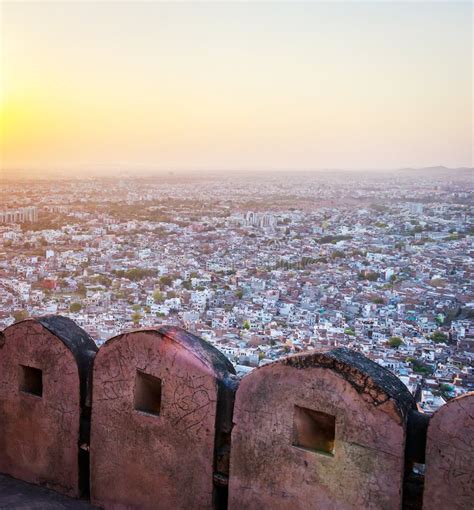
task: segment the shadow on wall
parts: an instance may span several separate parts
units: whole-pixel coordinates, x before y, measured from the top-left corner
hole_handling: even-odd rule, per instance
[[[396,376],[358,353],[344,349],[288,357],[253,371],[239,382],[228,359],[203,340],[175,327],[141,330],[111,338],[98,351],[92,339],[71,320],[57,315],[15,323],[0,334],[0,472],[77,498],[82,497],[103,508],[184,509],[302,509],[317,508],[372,509],[466,509],[473,503],[474,485],[474,393],[451,401],[430,419],[417,411],[412,396]],[[424,505],[422,499],[423,477],[413,475],[414,464],[426,464]]]

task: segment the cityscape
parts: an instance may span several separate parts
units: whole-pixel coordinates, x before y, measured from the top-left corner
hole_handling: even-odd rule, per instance
[[[259,174],[174,175],[70,178],[51,180],[4,180],[1,185],[0,236],[0,329],[29,317],[51,314],[67,315],[85,329],[99,345],[119,333],[166,324],[180,326],[210,342],[229,358],[240,376],[285,355],[314,350],[324,351],[343,346],[356,350],[392,371],[403,381],[426,414],[434,411],[450,399],[474,389],[474,193],[472,168],[450,169],[441,167],[383,172],[332,171]]]
[[[0,508],[183,510],[472,510],[474,495],[474,273],[473,2],[458,1],[264,0],[31,1],[1,0],[0,15]]]

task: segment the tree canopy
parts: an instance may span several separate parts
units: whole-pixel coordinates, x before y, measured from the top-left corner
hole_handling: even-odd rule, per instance
[[[434,341],[436,343],[447,343],[448,339],[448,335],[440,331],[436,331],[430,335],[430,339]]]
[[[397,348],[404,343],[402,339],[400,337],[396,336],[392,336],[388,341],[388,345],[393,348]]]
[[[75,303],[71,303],[70,308],[69,308],[71,313],[75,313],[79,312],[82,308],[82,304],[77,302],[73,302]]]
[[[19,322],[28,318],[29,316],[28,312],[25,310],[19,310],[14,312],[13,311],[13,315],[15,322]]]

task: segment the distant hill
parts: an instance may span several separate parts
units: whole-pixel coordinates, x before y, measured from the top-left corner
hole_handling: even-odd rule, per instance
[[[443,176],[447,175],[472,173],[474,172],[474,167],[465,167],[451,168],[443,166],[432,166],[434,167],[410,168],[404,168],[399,170],[402,172],[410,172],[429,175],[438,176],[442,175]]]

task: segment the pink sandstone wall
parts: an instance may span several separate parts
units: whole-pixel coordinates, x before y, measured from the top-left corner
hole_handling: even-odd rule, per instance
[[[203,341],[177,328],[163,328],[156,330],[143,330],[115,337],[102,346],[95,360],[93,377],[94,383],[91,440],[91,501],[107,509],[212,509],[215,502],[214,479],[214,462],[216,431],[216,409],[218,398],[218,385],[233,368],[224,356]],[[161,380],[161,403],[158,416],[135,409],[138,389],[137,371]]]
[[[108,341],[101,349],[94,364],[91,452],[91,500],[106,509],[227,509],[227,488],[229,509],[401,509],[416,510],[421,508],[423,477],[412,477],[411,465],[427,461],[423,510],[457,510],[474,508],[474,393],[452,400],[430,418],[415,411],[414,401],[402,383],[392,374],[361,355],[345,349],[288,357],[245,376],[239,385],[230,362],[206,342],[178,328],[164,327],[121,335]],[[17,323],[0,333],[0,472],[76,497],[87,495],[88,467],[91,364],[97,349],[92,339],[68,318],[49,316]]]
[[[427,442],[425,484],[423,510],[465,510],[474,508],[474,392],[450,401],[435,412],[431,419],[428,427]]]
[[[358,509],[401,509],[406,415],[412,404],[410,394],[390,374],[358,354],[354,359],[361,367],[350,365],[350,351],[338,348],[338,354],[296,356],[259,368],[242,379],[236,397],[232,443],[229,494],[229,510],[249,509]],[[332,453],[325,453],[298,446],[298,429],[295,423],[295,406],[325,413],[335,417],[335,433]],[[317,434],[317,428],[302,430],[300,434]],[[397,392],[402,396],[402,402],[397,402]],[[369,369],[364,373],[364,363]]]
[[[0,472],[37,484],[44,485],[57,491],[75,497],[79,496],[78,451],[80,411],[80,385],[78,369],[74,356],[60,339],[35,320],[27,320],[5,329],[0,352]],[[33,395],[20,390],[21,365],[42,370],[42,396]]]

